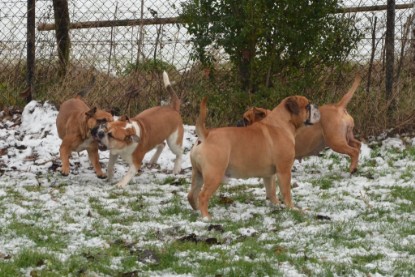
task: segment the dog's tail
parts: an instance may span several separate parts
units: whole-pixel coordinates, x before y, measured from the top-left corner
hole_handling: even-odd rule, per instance
[[[163,71],[163,77],[164,85],[167,90],[170,94],[171,99],[170,100],[170,104],[172,108],[179,112],[180,110],[180,106],[181,102],[173,88],[170,82],[169,77],[166,71]]]
[[[198,117],[196,121],[196,133],[200,141],[204,141],[207,137],[209,132],[205,125],[205,122],[207,114],[207,109],[206,105],[207,101],[207,97],[204,97],[200,104],[200,112]]]
[[[352,87],[349,90],[336,105],[337,107],[341,107],[346,108],[347,104],[349,103],[358,87],[360,84],[361,80],[361,76],[358,74],[356,74]]]

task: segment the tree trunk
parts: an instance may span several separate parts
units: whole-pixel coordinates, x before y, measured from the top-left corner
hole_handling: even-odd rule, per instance
[[[69,27],[70,21],[69,17],[68,4],[67,0],[53,0],[54,15],[55,21],[55,28],[57,44],[58,56],[60,64],[61,73],[64,74],[66,73],[66,68],[69,63],[70,46]]]

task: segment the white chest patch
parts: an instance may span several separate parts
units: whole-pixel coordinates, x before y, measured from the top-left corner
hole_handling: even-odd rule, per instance
[[[139,143],[133,143],[121,149],[111,149],[111,155],[118,155],[129,164],[133,163],[132,162],[132,155],[138,144]]]

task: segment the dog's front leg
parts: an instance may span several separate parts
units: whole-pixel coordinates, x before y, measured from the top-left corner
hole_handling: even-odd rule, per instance
[[[116,161],[118,157],[118,155],[114,155],[110,154],[108,165],[107,171],[108,181],[111,181],[113,177],[114,173],[114,166]]]
[[[107,177],[105,173],[102,172],[102,170],[101,165],[99,161],[98,146],[96,142],[93,142],[87,149],[88,156],[93,167],[96,173],[97,177],[103,179]]]
[[[136,167],[134,164],[131,164],[129,169],[127,173],[116,185],[116,187],[120,188],[124,188],[135,175],[136,174],[138,169]]]

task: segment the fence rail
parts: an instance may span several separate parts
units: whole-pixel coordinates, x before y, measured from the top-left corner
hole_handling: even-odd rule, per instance
[[[139,1],[93,0],[80,1],[70,0],[68,10],[70,21],[69,30],[71,45],[70,58],[72,66],[76,68],[92,68],[97,71],[108,75],[108,81],[114,76],[121,76],[139,61],[162,61],[172,65],[179,71],[183,72],[192,68],[193,64],[190,55],[192,49],[187,32],[177,17],[180,12],[180,2],[175,1],[143,0]],[[58,69],[53,61],[58,61],[57,37],[55,22],[55,13],[52,0],[4,0],[0,5],[0,57],[2,61],[2,70],[16,74],[16,67],[29,69],[25,81],[31,88],[35,81],[38,88],[49,80],[38,77],[34,79],[34,73],[31,69],[35,62],[31,55],[36,55],[36,66],[42,69],[41,75],[48,71],[54,72]],[[386,25],[386,3],[379,5],[378,0],[364,3],[348,1],[346,6],[337,11],[355,19],[356,27],[364,31],[364,38],[354,52],[350,54],[349,59],[357,63],[382,65],[382,71],[384,66]],[[395,48],[395,60],[398,68],[405,62],[413,62],[415,58],[408,61],[402,59],[402,52],[413,51],[415,33],[413,12],[414,8],[414,1],[399,1],[396,5],[394,44]],[[226,55],[220,51],[215,54],[226,61]],[[379,66],[371,66],[369,74],[379,70]],[[369,79],[367,83],[369,88],[371,83]],[[123,90],[129,90],[129,85]],[[22,81],[17,79],[16,83]]]

